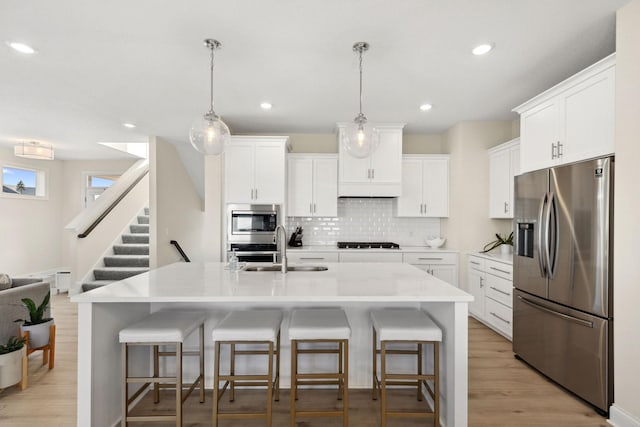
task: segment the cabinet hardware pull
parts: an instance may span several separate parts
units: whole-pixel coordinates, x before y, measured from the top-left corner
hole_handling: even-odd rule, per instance
[[[423,204],[420,204],[420,214],[422,214],[423,210]]]
[[[257,201],[258,197],[258,190],[256,187],[255,192],[255,198]]]
[[[508,324],[511,324],[511,321],[505,319],[493,312],[490,312],[490,314],[502,321]]]
[[[508,203],[506,202],[504,202],[504,213],[508,213]]]
[[[420,257],[417,259],[422,260],[435,260],[440,261],[444,259],[440,257]]]
[[[511,272],[499,269],[492,266],[491,265],[490,269],[506,274],[511,274]]]
[[[251,192],[251,200],[255,199],[254,198],[254,190],[252,187]]]
[[[371,169],[368,169],[367,175],[368,179],[371,179]]]
[[[551,153],[552,157],[552,159],[555,159],[556,157],[556,152],[555,154],[556,147],[555,143],[552,143]]]
[[[484,278],[482,277],[480,277],[480,286],[481,288],[484,287],[484,282],[483,284]]]
[[[313,213],[313,205],[311,202],[309,207],[310,209],[310,213]]]
[[[490,288],[496,291],[497,292],[498,292],[507,296],[511,296],[511,293],[506,292],[496,288],[492,286]]]
[[[375,179],[375,169],[372,169],[372,179]]]
[[[480,263],[475,261],[470,261],[471,264],[480,265]]]
[[[313,212],[315,213],[317,212],[317,208],[315,203],[313,203]]]
[[[557,145],[557,157],[559,158],[563,156],[563,152],[561,148],[563,147],[563,143],[562,145],[558,140]]]
[[[322,257],[300,257],[301,260],[323,260],[326,258]]]

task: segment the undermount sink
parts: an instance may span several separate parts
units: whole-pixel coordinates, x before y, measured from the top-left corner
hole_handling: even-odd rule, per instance
[[[267,265],[265,266],[247,266],[243,268],[243,271],[252,272],[279,271],[281,271],[281,265]],[[305,272],[318,271],[324,271],[328,270],[328,267],[322,266],[316,266],[307,265],[303,266],[289,266],[287,269],[288,272],[299,271]]]

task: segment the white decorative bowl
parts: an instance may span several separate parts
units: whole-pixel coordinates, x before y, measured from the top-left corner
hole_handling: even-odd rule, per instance
[[[438,248],[442,246],[445,242],[446,240],[445,238],[435,237],[427,237],[429,238],[425,238],[425,241],[428,246],[432,248]]]

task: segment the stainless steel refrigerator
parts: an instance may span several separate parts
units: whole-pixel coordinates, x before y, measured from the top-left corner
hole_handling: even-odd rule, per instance
[[[514,306],[513,349],[517,356],[551,379],[590,403],[602,413],[607,413],[613,400],[613,205],[614,157],[608,157],[524,174],[515,178],[514,255]]]

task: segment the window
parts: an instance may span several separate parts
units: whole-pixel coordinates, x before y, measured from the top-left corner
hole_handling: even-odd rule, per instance
[[[45,198],[47,194],[46,191],[46,171],[41,170],[10,166],[2,166],[2,195],[12,197],[34,197]]]
[[[85,207],[89,206],[98,199],[103,192],[114,184],[120,176],[119,174],[107,173],[86,173],[85,201]]]

